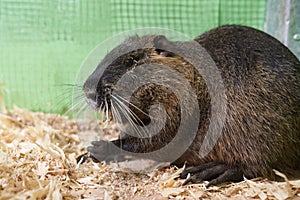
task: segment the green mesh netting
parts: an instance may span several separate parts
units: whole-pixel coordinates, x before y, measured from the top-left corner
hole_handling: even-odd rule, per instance
[[[147,1],[141,0],[113,0],[109,1],[87,0],[0,0],[0,93],[4,94],[6,106],[10,107],[14,104],[25,108],[47,112],[63,112],[71,106],[71,96],[72,88],[64,84],[73,84],[78,70],[83,60],[96,45],[113,34],[136,28],[149,27],[157,27],[173,29],[194,37],[213,27],[223,24],[241,24],[263,29],[265,14],[266,0],[172,0]]]

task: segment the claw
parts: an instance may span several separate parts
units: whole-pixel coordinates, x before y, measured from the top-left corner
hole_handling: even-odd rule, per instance
[[[196,183],[197,181],[196,177],[194,176],[192,176],[190,177],[183,182],[182,184],[183,186],[188,184],[189,183]]]
[[[90,156],[88,152],[86,153],[85,153],[77,157],[76,160],[77,164],[81,164],[85,162],[86,162],[86,161]]]
[[[182,185],[186,185],[189,183],[196,183],[205,180],[210,182],[205,187],[209,187],[213,185],[216,185],[227,182],[235,182],[242,181],[243,179],[243,174],[239,169],[235,168],[231,168],[224,164],[220,163],[210,162],[212,163],[208,163],[198,166],[187,169],[179,176],[182,178],[186,178],[188,174],[192,174],[189,178],[184,181]]]

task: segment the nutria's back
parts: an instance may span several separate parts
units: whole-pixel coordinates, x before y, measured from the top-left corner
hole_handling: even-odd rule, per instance
[[[223,131],[223,135],[219,140],[215,147],[215,151],[211,153],[211,161],[215,160],[237,166],[241,168],[245,175],[250,177],[263,176],[271,177],[272,173],[271,169],[275,169],[286,172],[290,171],[289,168],[300,168],[300,64],[298,59],[284,46],[278,41],[272,37],[262,32],[248,27],[236,26],[223,26],[212,30],[194,39],[201,44],[209,53],[221,71],[226,90],[227,100],[228,104],[227,117]]]
[[[204,157],[199,156],[199,151],[209,125],[211,112],[211,100],[204,80],[195,71],[192,65],[178,55],[156,48],[156,43],[161,43],[165,45],[180,45],[180,42],[171,42],[160,36],[147,36],[136,39],[135,43],[145,43],[146,48],[128,53],[111,62],[99,78],[99,73],[115,53],[129,48],[133,40],[129,39],[108,54],[85,83],[84,87],[88,100],[99,109],[110,110],[112,91],[117,80],[125,73],[142,64],[149,63],[155,63],[167,65],[183,74],[195,88],[198,97],[200,113],[199,128],[195,139],[185,153],[173,163],[179,165],[186,163],[192,166],[221,166],[219,174],[210,175],[208,179],[212,179],[221,176],[215,183],[232,180],[224,175],[240,172],[250,178],[260,176],[274,178],[273,168],[291,175],[295,169],[299,169],[300,161],[300,62],[287,48],[274,38],[260,31],[245,26],[222,26],[203,34],[195,39],[210,55],[220,72],[224,83],[227,103],[227,113],[224,126],[220,137],[210,153]],[[130,107],[134,117],[139,117],[140,122],[147,124],[150,120],[142,113],[147,113],[150,106],[159,102],[164,105],[168,115],[165,128],[158,134],[150,138],[142,139],[129,136],[111,142],[125,150],[140,153],[152,151],[162,147],[171,141],[180,123],[180,113],[177,100],[173,93],[166,88],[159,87],[153,83],[136,92],[131,100],[134,105]],[[100,142],[96,142],[88,150],[96,160],[104,160],[105,145]],[[200,167],[201,173],[196,179],[205,179],[209,176],[202,175],[204,168]],[[233,177],[233,180],[240,180],[241,177]],[[106,104],[110,105],[105,108],[100,107]]]

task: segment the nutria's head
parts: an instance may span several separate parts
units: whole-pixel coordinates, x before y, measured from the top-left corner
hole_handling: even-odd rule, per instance
[[[150,35],[141,37],[135,36],[130,38],[126,40],[121,44],[115,48],[109,53],[104,58],[100,63],[96,69],[88,78],[83,86],[83,90],[86,97],[86,101],[90,106],[99,111],[105,111],[111,109],[111,96],[116,84],[119,80],[125,73],[129,72],[137,66],[147,63],[153,63],[157,62],[162,64],[167,63],[172,63],[172,59],[174,62],[174,57],[177,57],[173,53],[166,51],[163,48],[167,46],[169,47],[174,43],[167,40],[165,36],[159,35]]]
[[[83,88],[88,104],[96,110],[105,113],[107,120],[113,119],[117,122],[126,126],[126,133],[135,133],[142,137],[152,137],[152,134],[161,133],[158,140],[163,141],[171,141],[182,123],[192,123],[193,119],[198,120],[199,113],[201,112],[201,123],[205,123],[204,118],[208,118],[208,113],[210,109],[210,99],[206,84],[199,72],[188,59],[190,55],[194,55],[198,46],[190,42],[172,42],[160,35],[150,35],[141,37],[133,37],[128,39],[108,53],[95,70],[86,81]],[[125,78],[129,73],[129,79]],[[200,122],[195,122],[196,126]],[[164,130],[167,134],[163,134]]]

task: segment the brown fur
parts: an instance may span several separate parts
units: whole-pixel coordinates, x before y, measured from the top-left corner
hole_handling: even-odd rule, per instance
[[[145,63],[156,63],[169,66],[181,73],[187,78],[195,90],[198,98],[200,113],[199,128],[195,139],[187,151],[174,163],[181,166],[186,161],[188,165],[195,166],[210,162],[224,163],[230,167],[240,169],[246,177],[251,178],[261,176],[275,179],[272,169],[276,169],[292,176],[295,169],[300,169],[300,62],[289,50],[278,41],[265,33],[248,27],[238,26],[223,26],[212,30],[194,39],[205,48],[215,62],[221,74],[226,89],[227,105],[227,115],[221,136],[211,152],[205,158],[200,158],[198,154],[201,145],[209,126],[211,100],[204,80],[190,64],[178,55],[168,54],[168,52],[158,52],[155,48],[155,36],[150,36],[139,39],[149,48],[143,50],[144,52],[134,52],[125,56],[122,60],[135,59],[135,64],[130,63],[128,68]],[[165,128],[157,135],[143,140],[129,136],[121,138],[122,142],[116,141],[114,142],[126,150],[134,152],[148,152],[159,149],[172,140],[176,133],[180,120],[180,108],[177,97],[168,88],[160,87],[154,84],[150,84],[135,92],[130,101],[147,113],[150,106],[159,102],[165,107],[168,116]],[[150,120],[137,110],[132,107],[131,108],[145,123]],[[95,73],[85,83],[85,91],[89,90],[87,85],[93,85]],[[108,78],[113,76],[119,69],[115,69],[103,74]],[[115,48],[115,51],[122,51],[122,46]],[[123,44],[130,45],[130,39]],[[180,45],[179,41],[173,45]],[[103,90],[104,86],[98,87]]]

